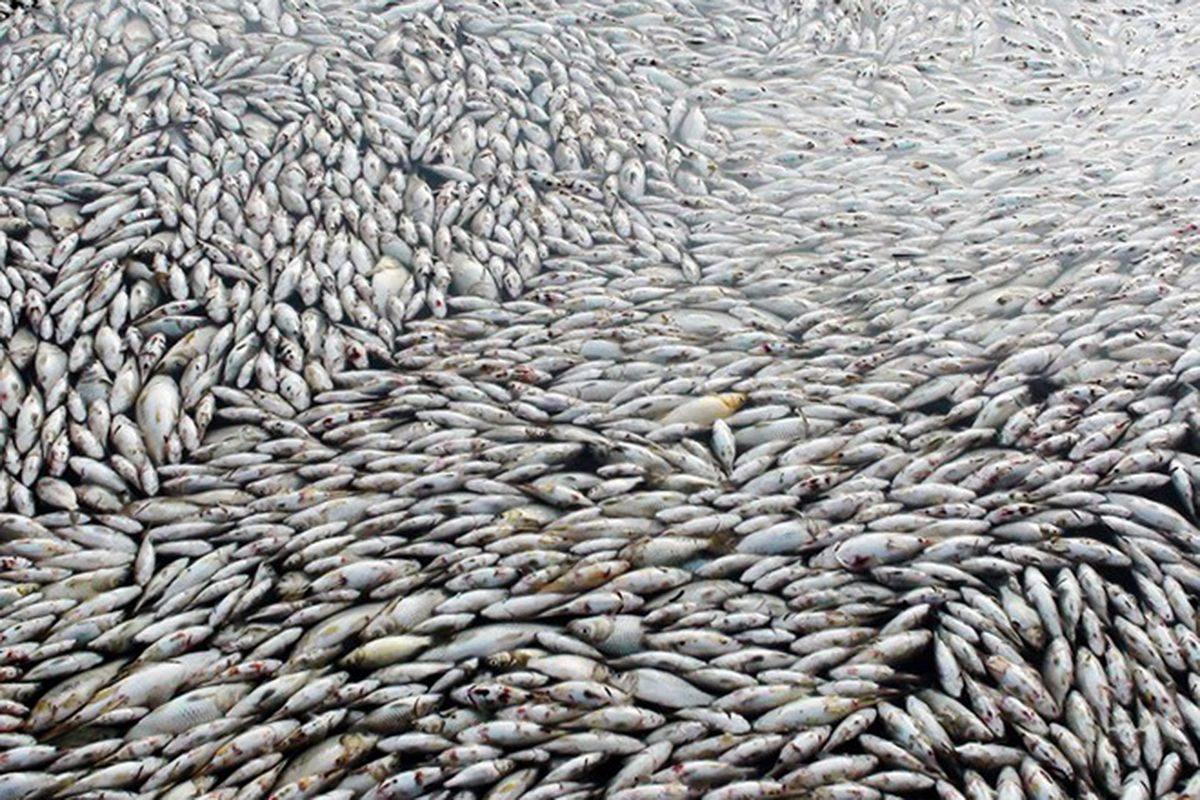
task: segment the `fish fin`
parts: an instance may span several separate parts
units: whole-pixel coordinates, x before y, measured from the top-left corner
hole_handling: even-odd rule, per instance
[[[721,555],[727,555],[735,552],[737,535],[731,530],[723,530],[715,533],[708,537],[708,551],[714,554]]]

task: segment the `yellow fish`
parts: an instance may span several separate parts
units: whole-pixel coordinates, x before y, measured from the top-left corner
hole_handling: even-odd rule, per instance
[[[660,420],[663,425],[686,423],[708,425],[716,420],[726,418],[740,409],[748,399],[745,393],[726,393],[706,396],[685,403],[669,412]]]

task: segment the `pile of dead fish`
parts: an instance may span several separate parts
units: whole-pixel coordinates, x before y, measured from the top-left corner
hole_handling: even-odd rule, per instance
[[[1200,22],[1185,4],[962,0],[433,0],[300,3],[276,0],[55,0],[5,8],[0,26],[0,800],[397,800],[401,798],[826,799],[1200,798],[1200,392],[1200,230],[1196,219]]]

